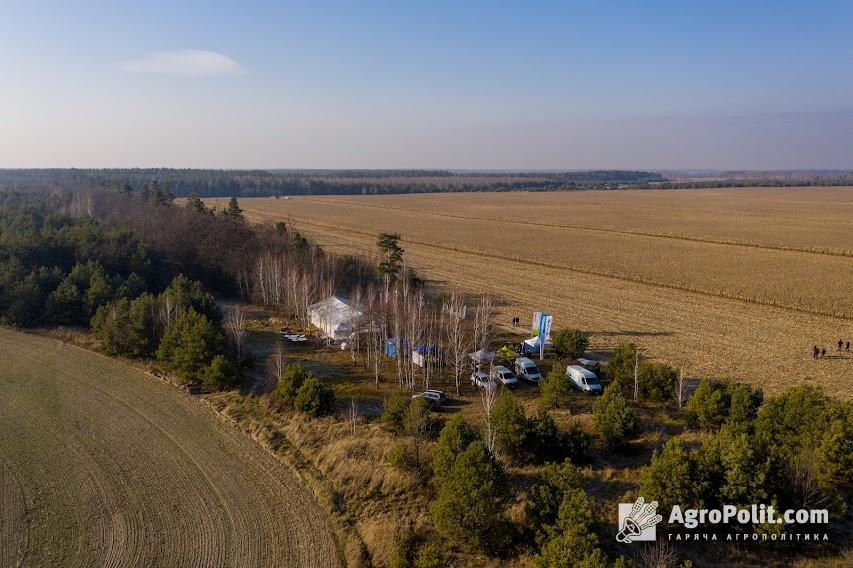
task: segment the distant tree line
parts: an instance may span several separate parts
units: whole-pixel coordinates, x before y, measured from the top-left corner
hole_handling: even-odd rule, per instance
[[[655,172],[627,170],[600,170],[557,172],[463,172],[419,170],[239,170],[152,169],[32,169],[28,170],[0,170],[0,188],[23,191],[59,189],[120,188],[139,193],[156,182],[166,187],[176,196],[190,196],[193,192],[202,197],[242,196],[390,194],[405,193],[493,191],[551,191],[596,188],[613,188],[647,182],[661,182],[667,179]]]

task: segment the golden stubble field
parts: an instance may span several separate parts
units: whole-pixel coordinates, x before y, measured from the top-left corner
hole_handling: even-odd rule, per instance
[[[119,362],[55,340],[0,328],[0,503],[0,567],[154,566],[175,567],[276,566],[335,566],[341,563],[333,533],[311,490],[289,469],[236,427],[223,421],[209,406],[174,387]]]
[[[592,348],[603,352],[624,341],[636,341],[648,354],[682,366],[692,375],[729,376],[749,381],[772,393],[801,382],[821,385],[830,393],[853,399],[853,353],[837,353],[837,340],[853,340],[853,188],[758,188],[746,189],[646,191],[592,191],[561,193],[481,193],[372,196],[339,196],[241,199],[240,203],[249,218],[256,221],[290,220],[296,228],[334,252],[375,254],[375,236],[381,232],[400,232],[409,263],[429,278],[463,290],[496,294],[503,302],[502,318],[520,315],[525,322],[534,308],[554,313],[556,327],[573,326],[592,332]],[[814,361],[810,350],[814,344],[827,348],[827,358]],[[226,200],[207,200],[222,208]]]

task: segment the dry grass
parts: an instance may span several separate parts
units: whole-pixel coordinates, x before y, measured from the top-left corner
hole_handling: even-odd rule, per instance
[[[408,261],[429,278],[462,290],[494,293],[504,301],[502,319],[541,308],[556,314],[556,326],[575,326],[592,332],[592,349],[605,352],[621,342],[634,341],[646,351],[698,375],[731,376],[756,384],[773,394],[796,382],[818,384],[834,395],[853,398],[853,355],[836,356],[833,345],[839,338],[853,339],[853,188],[810,188],[615,192],[462,194],[241,200],[241,205],[254,220],[290,219],[297,228],[335,252],[375,254],[375,234],[384,231],[401,232]],[[814,343],[827,347],[829,358],[814,362],[809,350]]]

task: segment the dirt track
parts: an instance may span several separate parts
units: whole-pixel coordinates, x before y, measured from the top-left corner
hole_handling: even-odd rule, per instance
[[[196,399],[122,364],[56,341],[0,328],[0,566],[164,566],[187,567],[335,566],[341,564],[333,534],[311,491],[293,473],[237,429],[222,422],[212,410]]]

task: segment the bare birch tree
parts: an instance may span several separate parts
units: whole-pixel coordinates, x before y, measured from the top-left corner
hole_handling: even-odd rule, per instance
[[[466,326],[467,307],[462,296],[454,292],[443,307],[444,332],[448,348],[448,353],[457,396],[460,394],[460,384],[465,372],[468,354],[472,346],[470,335]]]
[[[246,332],[245,312],[243,308],[240,304],[235,304],[229,311],[229,316],[226,323],[226,328],[235,348],[238,365],[242,360],[242,350],[245,342]]]
[[[481,399],[482,406],[481,410],[483,417],[483,438],[490,453],[494,454],[495,448],[495,444],[497,432],[492,420],[492,411],[498,397],[499,389],[496,383],[490,387],[488,382],[486,386],[478,388]]]

